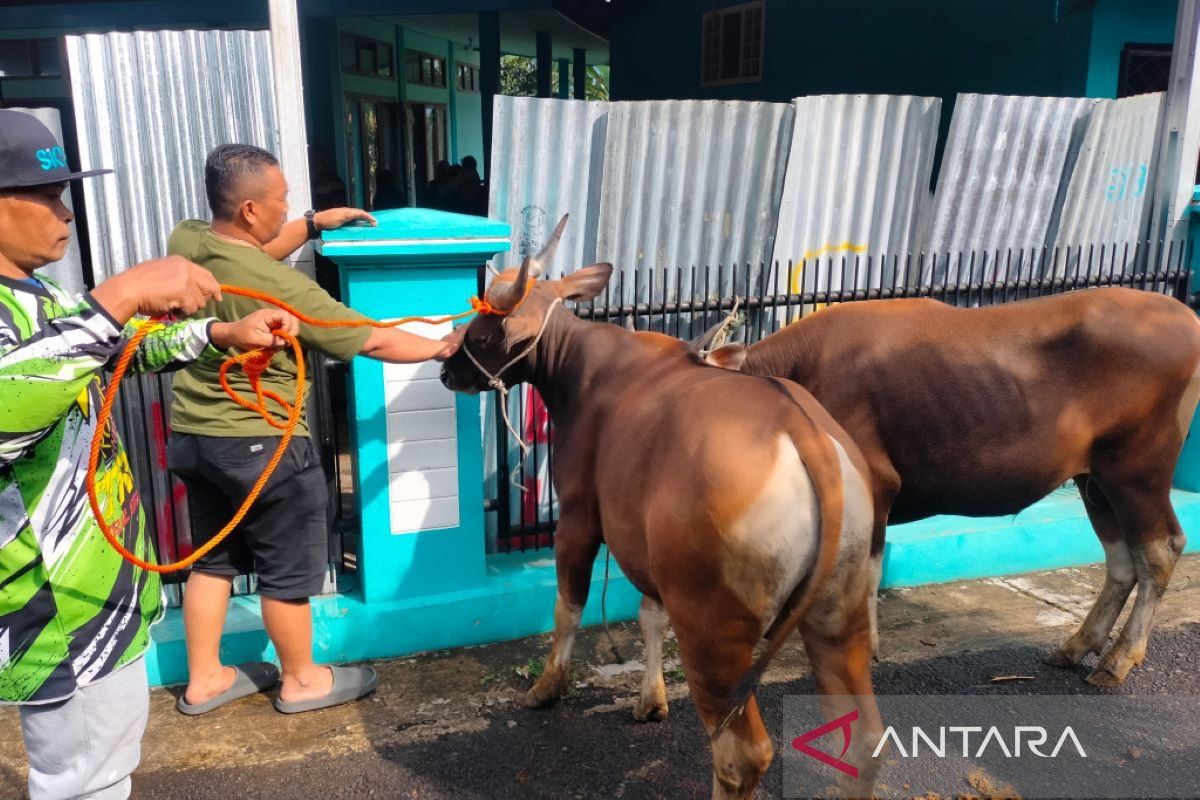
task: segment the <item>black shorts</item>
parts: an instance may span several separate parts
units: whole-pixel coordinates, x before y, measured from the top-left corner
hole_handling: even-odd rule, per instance
[[[299,600],[321,593],[328,563],[327,483],[315,447],[309,437],[294,437],[264,489],[240,525],[192,567],[198,572],[229,577],[256,571],[260,595],[281,600]],[[279,437],[211,437],[176,433],[171,436],[168,452],[168,468],[186,486],[194,547],[198,548],[222,529],[230,520],[264,470],[279,443]]]

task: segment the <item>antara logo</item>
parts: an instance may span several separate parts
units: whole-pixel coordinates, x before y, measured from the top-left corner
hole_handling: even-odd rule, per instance
[[[906,751],[903,743],[893,727],[889,725],[871,757],[877,757],[890,739],[902,758],[918,758],[921,741],[930,753],[939,758],[959,756],[963,758],[981,758],[992,743],[1007,758],[1018,758],[1022,756],[1022,743],[1030,753],[1041,758],[1056,758],[1069,741],[1081,758],[1088,758],[1072,727],[1066,725],[1052,751],[1047,754],[1038,749],[1047,743],[1049,735],[1045,727],[1037,726],[1015,726],[1012,735],[1006,738],[996,726],[987,729],[977,726],[951,726],[938,728],[936,741],[920,727],[914,726],[911,732],[911,751]],[[973,750],[971,744],[973,735],[982,735],[977,748]],[[955,751],[953,739],[961,735],[961,750]],[[952,735],[951,747],[947,747],[947,731]],[[1011,740],[1013,749],[1008,748]]]
[[[859,769],[841,760],[849,749],[852,738],[851,723],[857,720],[859,715],[857,709],[807,732],[793,740],[792,744],[793,748],[854,778],[859,777]],[[835,730],[841,730],[843,734],[843,743],[842,752],[836,758],[809,745],[812,740],[817,739]]]
[[[937,729],[936,738],[917,725],[911,729],[911,747],[905,749],[905,742],[893,727],[888,725],[870,757],[878,758],[890,741],[902,758],[915,758],[922,755],[922,746],[928,755],[939,758],[956,757],[980,759],[992,745],[1007,758],[1021,758],[1023,745],[1028,753],[1041,758],[1057,758],[1064,747],[1073,748],[1081,759],[1089,757],[1071,726],[1066,726],[1058,737],[1052,751],[1047,753],[1040,750],[1049,740],[1049,732],[1042,726],[1015,726],[1011,735],[1006,737],[996,725],[985,729],[980,726],[944,726]],[[854,710],[807,732],[792,741],[793,748],[854,778],[858,777],[859,769],[843,760],[851,745],[853,732],[852,723],[858,720],[858,711]],[[810,742],[834,731],[842,731],[843,741],[841,753],[836,757],[813,747]],[[961,740],[961,750],[955,748],[956,739]],[[972,747],[972,741],[978,742],[977,747]],[[951,740],[947,741],[948,732]]]
[[[59,146],[38,150],[35,154],[43,171],[50,171],[59,168],[63,168],[67,167],[67,162],[64,150]]]

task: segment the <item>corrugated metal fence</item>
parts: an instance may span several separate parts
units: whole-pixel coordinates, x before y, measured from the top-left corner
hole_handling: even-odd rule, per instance
[[[633,275],[644,279],[666,266],[701,264],[712,258],[731,258],[758,264],[771,260],[794,114],[786,104],[710,101],[615,102],[610,109],[604,160],[596,259],[617,264],[626,276],[626,294],[632,297]]]
[[[91,237],[93,273],[98,282],[141,260],[162,256],[170,230],[182,219],[208,217],[203,181],[203,163],[209,149],[223,143],[249,143],[279,153],[268,32],[223,30],[116,33],[66,38],[81,157],[84,168],[103,166],[113,168],[117,174],[84,182],[90,227],[103,234]]]
[[[862,277],[871,286],[891,283],[882,270],[882,255],[907,252],[919,247],[921,202],[928,193],[938,130],[941,100],[919,97],[846,95],[798,98],[794,103],[796,121],[788,163],[773,260],[776,264],[803,263],[828,256],[848,255],[873,256],[874,271]],[[792,291],[815,289],[816,271],[794,273]]]
[[[1146,186],[1152,185],[1164,97],[1159,94],[1112,100],[963,94],[958,97],[934,193],[930,190],[941,103],[936,98],[860,95],[799,97],[791,105],[724,101],[663,101],[607,103],[496,97],[491,215],[508,221],[516,232],[514,250],[497,263],[510,266],[539,244],[562,213],[573,215],[555,270],[568,270],[599,259],[613,262],[628,287],[658,269],[722,263],[797,263],[820,256],[923,253],[923,281],[945,281],[948,254],[979,254],[976,271],[997,252],[1135,244],[1150,232]],[[889,284],[878,257],[874,269],[858,275],[859,289]]]
[[[490,181],[490,215],[508,221],[512,227],[512,250],[497,256],[492,263],[497,270],[519,265],[523,258],[538,251],[563,214],[570,213],[574,218],[563,234],[551,277],[559,277],[563,264],[576,266],[594,262],[609,103],[506,97],[495,107],[493,152],[503,152],[505,157],[493,163]]]

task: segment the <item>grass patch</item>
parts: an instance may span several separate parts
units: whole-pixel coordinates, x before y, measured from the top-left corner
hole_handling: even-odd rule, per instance
[[[516,673],[522,677],[536,682],[545,671],[545,660],[537,657],[530,659],[526,664],[520,667],[516,668]]]

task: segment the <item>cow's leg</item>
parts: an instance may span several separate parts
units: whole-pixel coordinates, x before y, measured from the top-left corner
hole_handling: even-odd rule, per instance
[[[730,707],[730,698],[741,678],[751,665],[755,646],[762,634],[763,624],[746,614],[738,613],[739,602],[717,589],[701,603],[691,603],[684,606],[688,614],[673,614],[673,622],[692,700],[710,737]],[[755,699],[752,694],[741,713],[734,716],[718,736],[711,740],[713,764],[713,799],[752,798],[756,786],[773,759],[773,747],[764,725]],[[664,598],[669,609],[672,604]]]
[[[828,627],[829,620],[820,620],[804,629],[804,641],[819,693],[822,714],[826,721],[836,720],[854,711],[858,712],[857,723],[846,728],[853,731],[850,747],[841,759],[858,770],[857,778],[839,772],[839,783],[844,794],[849,797],[871,797],[881,761],[870,757],[882,738],[884,729],[874,694],[871,672],[872,656],[871,647],[872,635],[870,619],[863,603],[843,616],[839,631]]]
[[[1092,525],[1105,551],[1106,576],[1100,593],[1081,626],[1061,647],[1044,659],[1048,665],[1065,668],[1077,665],[1091,652],[1100,653],[1135,583],[1135,570],[1132,556],[1112,507],[1095,484],[1088,486],[1089,477],[1079,477],[1076,482]]]
[[[883,568],[882,564],[885,539],[887,512],[877,505],[874,519],[876,520],[873,530],[868,566],[868,616],[870,649],[873,659],[879,659],[880,641],[878,626],[878,600]]]
[[[878,626],[878,598],[882,575],[882,567],[883,553],[871,553],[868,566],[869,572],[869,584],[870,594],[868,598],[868,615],[870,651],[873,659],[879,659],[880,641]]]
[[[669,619],[661,603],[645,595],[642,601],[639,613],[639,621],[644,641],[645,657],[645,669],[640,696],[632,713],[637,721],[663,721],[668,715],[669,710],[663,671],[663,650],[665,635],[669,626]]]
[[[1113,506],[1127,539],[1139,590],[1134,605],[1117,642],[1102,658],[1098,668],[1086,679],[1093,685],[1104,687],[1117,686],[1124,682],[1129,672],[1144,660],[1155,611],[1168,585],[1176,563],[1186,544],[1186,538],[1170,504],[1169,490],[1163,490],[1157,495],[1114,499]]]
[[[880,655],[880,640],[878,628],[878,600],[882,576],[887,523],[891,508],[900,488],[899,475],[886,459],[875,458],[869,467],[874,480],[874,490],[873,497],[874,509],[872,533],[868,564],[869,584],[868,610],[871,654],[876,661]]]
[[[532,688],[521,697],[521,704],[528,708],[538,708],[552,703],[561,697],[568,681],[572,648],[589,591],[593,565],[600,545],[600,535],[591,533],[591,528],[579,525],[568,518],[560,520],[555,539],[555,551],[558,592],[556,600],[551,651],[546,660],[544,671]]]

